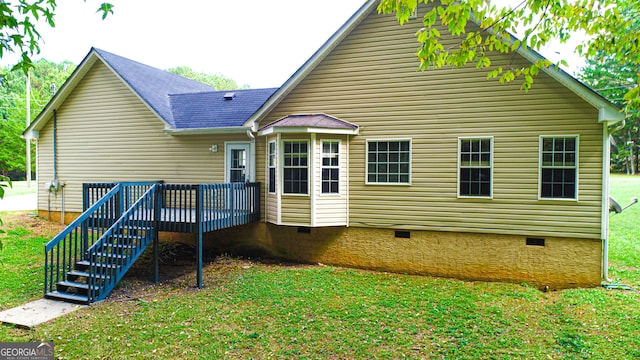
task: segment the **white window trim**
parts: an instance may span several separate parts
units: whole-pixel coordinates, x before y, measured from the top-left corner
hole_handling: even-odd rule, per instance
[[[278,180],[278,152],[279,154],[277,140],[271,140],[267,142],[267,192],[270,194],[276,194],[278,189],[277,190],[278,183],[277,178]],[[273,167],[275,173],[274,178],[275,185],[273,193],[270,190],[270,171]],[[275,154],[270,154],[270,147],[273,142],[274,146],[274,150]],[[271,156],[274,156],[274,166],[270,165]]]
[[[579,196],[579,150],[580,139],[579,135],[575,134],[566,134],[562,135],[539,135],[539,142],[538,153],[539,157],[538,166],[538,185],[537,183],[538,199],[540,201],[550,201],[573,202],[578,202]],[[557,198],[543,197],[541,196],[542,174],[542,157],[543,139],[548,138],[558,138],[561,137],[565,138],[572,137],[576,139],[575,149],[575,168],[576,172],[575,191],[575,198]]]
[[[341,189],[342,173],[343,173],[341,164],[342,158],[342,153],[341,149],[342,145],[342,141],[339,139],[324,139],[320,141],[320,162],[319,181],[320,185],[319,190],[319,195],[323,197],[333,197],[342,195]],[[323,193],[322,188],[323,184],[322,173],[325,168],[330,169],[338,169],[338,193]],[[338,144],[338,153],[337,151],[338,159],[338,165],[325,167],[323,164],[323,158],[324,154],[323,149],[323,145],[326,143],[335,143],[336,141]]]
[[[458,137],[457,154],[457,177],[456,186],[457,198],[466,199],[493,199],[494,191],[493,187],[494,183],[494,137],[492,136],[465,136],[463,137]],[[460,173],[461,165],[460,160],[461,144],[462,140],[468,140],[471,139],[489,139],[491,148],[490,159],[490,175],[491,179],[490,186],[490,196],[483,196],[461,195],[460,192]]]
[[[305,197],[311,197],[311,191],[310,187],[311,183],[310,174],[312,157],[311,159],[311,148],[310,150],[311,143],[310,139],[299,139],[281,139],[278,147],[282,150],[278,152],[279,165],[281,163],[279,174],[281,179],[279,186],[280,192],[282,196]],[[307,142],[307,194],[285,193],[284,190],[284,185],[285,181],[284,174],[285,165],[284,158],[284,142]]]
[[[418,6],[417,4],[415,8],[409,17],[409,20],[417,19],[418,17]]]
[[[413,161],[412,138],[372,138],[366,139],[365,150],[365,184],[368,185],[399,186],[410,186],[412,183],[412,171]],[[368,144],[371,142],[385,142],[398,141],[409,141],[409,173],[408,171],[409,178],[408,182],[371,182],[368,179],[368,166],[369,162],[368,153]]]

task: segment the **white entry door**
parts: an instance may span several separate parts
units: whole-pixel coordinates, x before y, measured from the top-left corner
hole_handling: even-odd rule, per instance
[[[250,143],[226,143],[226,157],[225,166],[226,170],[225,175],[225,182],[245,182],[249,181],[251,177],[250,160]]]

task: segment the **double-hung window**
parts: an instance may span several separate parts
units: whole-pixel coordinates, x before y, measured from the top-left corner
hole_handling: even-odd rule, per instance
[[[340,156],[339,152],[340,142],[336,140],[332,140],[330,141],[322,141],[321,145],[322,151],[322,166],[321,173],[322,171],[321,190],[322,194],[339,194],[339,166]]]
[[[411,140],[367,140],[367,167],[366,182],[370,184],[410,184]]]
[[[540,141],[540,198],[573,199],[577,199],[578,148],[578,136],[541,136]]]
[[[483,138],[459,138],[459,196],[468,197],[492,197],[492,137],[485,137]]]
[[[308,194],[308,141],[304,140],[305,141],[284,141],[283,144],[283,174],[283,194]]]
[[[277,150],[276,141],[270,141],[268,144],[268,193],[276,193],[276,168]]]

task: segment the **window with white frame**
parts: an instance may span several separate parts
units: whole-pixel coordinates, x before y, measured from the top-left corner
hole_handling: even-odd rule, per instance
[[[459,196],[480,197],[491,197],[492,181],[492,137],[484,138],[459,138]]]
[[[276,193],[276,166],[277,152],[276,141],[270,141],[268,144],[268,193]]]
[[[283,144],[283,173],[283,194],[308,194],[308,141],[284,141]]]
[[[330,141],[322,141],[321,144],[322,152],[321,177],[321,194],[339,194],[339,152],[340,142],[336,140],[332,140]]]
[[[410,178],[411,140],[367,140],[367,183],[388,184],[410,184]]]
[[[542,136],[540,142],[540,198],[576,199],[577,195],[578,150],[578,136]]]

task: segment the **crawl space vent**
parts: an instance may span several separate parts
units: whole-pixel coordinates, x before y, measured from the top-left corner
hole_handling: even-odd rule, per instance
[[[526,245],[529,246],[539,246],[544,247],[545,245],[545,239],[543,238],[528,238],[530,237],[526,238]]]

